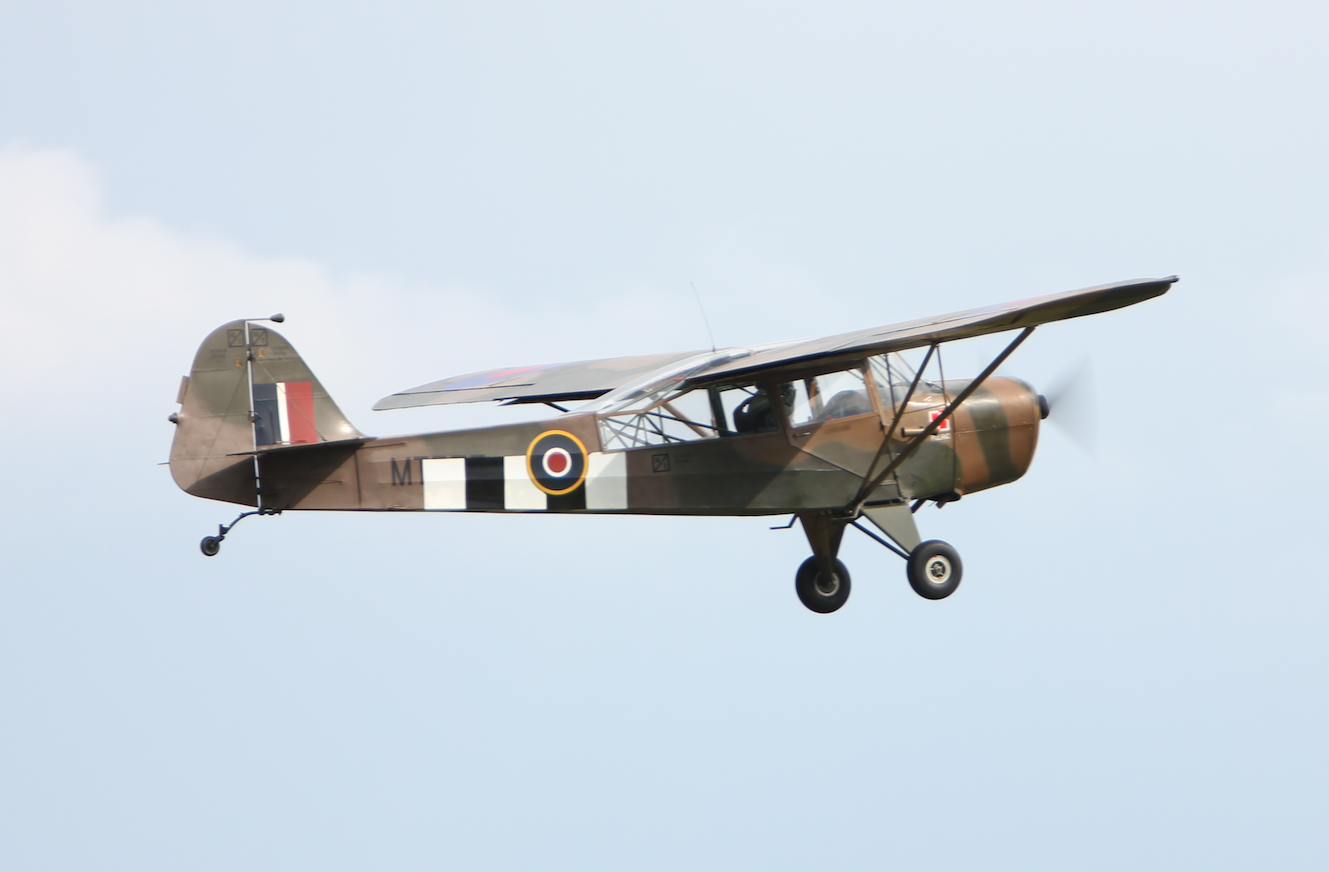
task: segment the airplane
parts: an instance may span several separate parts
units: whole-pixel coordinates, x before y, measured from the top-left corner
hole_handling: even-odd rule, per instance
[[[1114,310],[1163,295],[1178,277],[1115,283],[822,338],[765,345],[494,369],[436,381],[390,395],[373,406],[378,410],[483,402],[548,405],[563,413],[554,418],[473,429],[383,438],[368,437],[352,425],[288,341],[264,322],[283,323],[283,316],[230,321],[207,335],[179,389],[169,468],[178,486],[191,495],[253,507],[199,543],[204,556],[216,556],[225,537],[243,518],[295,510],[477,512],[738,516],[791,515],[804,529],[812,555],[796,571],[795,590],[804,607],[823,615],[841,609],[851,593],[851,575],[837,556],[845,530],[853,526],[905,560],[912,590],[928,600],[942,600],[957,590],[964,570],[957,550],[942,540],[922,540],[914,515],[925,504],[943,505],[1022,477],[1032,461],[1049,401],[1026,382],[993,373],[1041,324]],[[948,342],[1007,331],[1020,331],[978,376],[945,379],[941,351]],[[913,366],[901,352],[923,357]]]

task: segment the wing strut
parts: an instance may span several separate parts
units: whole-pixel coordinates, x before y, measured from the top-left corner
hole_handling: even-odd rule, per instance
[[[868,497],[879,486],[930,437],[948,420],[958,406],[971,396],[1034,330],[1034,325],[1024,329],[985,369],[948,404],[940,415],[929,423],[917,436],[913,437],[885,468],[884,470],[861,487],[853,502],[846,507],[850,517],[858,517]],[[901,417],[898,410],[895,421],[885,437],[888,443],[895,426]],[[923,370],[920,366],[919,373],[911,387],[909,397],[917,385]],[[900,406],[901,411],[908,401],[908,396]]]
[[[933,354],[937,351],[939,345],[935,344],[930,345],[921,365],[917,369],[915,376],[904,398],[897,406],[896,411],[890,426],[884,431],[885,437],[882,443],[868,468],[869,477],[883,455],[889,450],[890,436],[899,424],[920,382]],[[881,483],[878,482],[870,488],[861,488],[855,499],[855,504],[860,504],[864,496]],[[887,390],[891,390],[890,385],[886,385]]]

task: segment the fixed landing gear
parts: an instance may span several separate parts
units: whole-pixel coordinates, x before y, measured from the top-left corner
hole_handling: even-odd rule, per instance
[[[813,612],[824,614],[834,612],[843,606],[849,597],[851,586],[850,575],[844,564],[839,559],[834,560],[834,569],[829,572],[823,571],[818,558],[814,556],[807,559],[799,568],[796,578],[796,591],[803,605]]]
[[[230,531],[243,519],[252,515],[275,515],[280,514],[281,509],[264,508],[243,513],[228,525],[219,525],[217,536],[205,536],[200,543],[200,550],[206,557],[213,557],[219,553],[222,542]]]
[[[844,605],[850,594],[850,573],[837,556],[845,526],[853,526],[906,561],[909,584],[918,595],[929,600],[945,599],[955,592],[962,578],[963,566],[957,551],[948,543],[938,540],[920,541],[910,508],[903,503],[868,507],[860,516],[878,530],[881,535],[858,521],[829,513],[812,513],[796,516],[802,523],[814,555],[799,567],[796,579],[796,591],[802,604],[813,612],[824,614],[836,611]]]
[[[910,585],[917,594],[927,599],[938,600],[948,597],[958,588],[962,577],[962,563],[956,550],[946,542],[938,540],[929,540],[919,545],[909,554],[907,572]]]
[[[813,555],[800,566],[796,576],[796,591],[801,602],[811,611],[822,614],[834,612],[844,605],[850,595],[850,578],[846,566],[836,558],[842,539],[845,525],[843,520],[828,512],[799,515]]]

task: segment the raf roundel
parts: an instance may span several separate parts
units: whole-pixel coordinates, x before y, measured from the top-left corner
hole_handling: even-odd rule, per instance
[[[559,430],[551,430],[540,434],[531,444],[527,453],[527,466],[530,477],[538,488],[548,494],[556,496],[571,493],[583,483],[587,474],[587,452],[581,441],[571,433]]]

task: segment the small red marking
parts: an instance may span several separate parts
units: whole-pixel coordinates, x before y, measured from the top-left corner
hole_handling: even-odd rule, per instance
[[[952,419],[949,417],[938,427],[936,432],[948,431],[950,428],[950,424]],[[936,421],[939,416],[940,418],[941,412],[939,411],[934,411],[930,413],[930,421]]]
[[[552,475],[560,475],[567,470],[569,463],[569,458],[564,452],[550,452],[546,460],[546,465]]]

